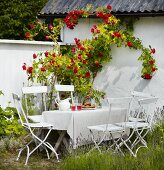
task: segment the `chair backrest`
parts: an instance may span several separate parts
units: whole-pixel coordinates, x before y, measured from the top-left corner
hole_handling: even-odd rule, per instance
[[[48,87],[46,86],[30,86],[28,87],[22,87],[22,93],[24,94],[25,98],[25,105],[27,112],[28,115],[29,113],[28,98],[28,96],[32,95],[36,95],[41,94],[41,101],[42,105],[40,107],[39,105],[39,110],[40,108],[41,112],[47,109],[46,106],[46,93],[48,93]],[[37,103],[38,102],[34,103],[37,104]],[[39,104],[40,106],[40,103]]]
[[[132,91],[131,93],[132,97],[140,97],[145,98],[154,97],[152,94],[144,93],[145,92]]]
[[[131,106],[131,110],[129,116],[132,117],[136,118],[137,114],[138,116],[139,109],[138,100],[140,99],[147,98],[156,97],[151,94],[137,91],[132,91],[131,94],[132,98],[133,97]]]
[[[110,114],[113,107],[117,107],[121,109],[121,108],[126,109],[126,111],[124,121],[127,121],[128,119],[129,113],[131,106],[132,97],[122,97],[120,98],[107,98],[107,99],[109,106],[109,121],[110,119]]]
[[[57,94],[57,98],[60,102],[61,98],[60,100],[60,96],[59,92],[70,92],[72,103],[74,103],[73,95],[74,89],[74,85],[55,85],[55,89]]]
[[[24,125],[25,122],[28,126],[29,121],[28,123],[28,119],[23,109],[20,97],[18,95],[13,93],[12,95],[13,97],[14,104],[16,108],[20,121],[23,127]]]
[[[149,97],[151,98],[147,98],[139,99],[138,101],[139,107],[140,105],[140,110],[138,116],[139,118],[139,114],[145,112],[146,118],[145,120],[149,123],[150,127],[152,125],[155,112],[155,108],[158,98],[156,97]],[[145,107],[143,106],[147,105],[147,109],[145,111]]]

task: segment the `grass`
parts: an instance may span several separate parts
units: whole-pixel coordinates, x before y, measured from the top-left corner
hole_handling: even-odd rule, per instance
[[[160,170],[164,169],[164,164],[163,160],[164,156],[164,148],[160,148],[159,146],[149,149],[144,148],[140,150],[138,155],[137,158],[132,157],[128,152],[124,157],[116,154],[113,154],[110,152],[100,154],[97,150],[94,151],[89,154],[80,153],[69,156],[67,156],[61,164],[61,169],[64,170],[114,170],[141,170],[139,169],[146,170]]]
[[[77,150],[71,154],[67,154],[63,156],[61,162],[57,163],[55,158],[47,159],[45,152],[39,152],[39,154],[36,152],[31,155],[27,166],[24,165],[26,157],[26,152],[23,152],[21,156],[19,161],[15,161],[18,153],[17,149],[21,141],[18,139],[15,140],[11,138],[9,139],[4,139],[0,140],[0,170],[21,170],[25,169],[30,170],[70,170],[163,170],[164,168],[164,125],[160,126],[157,126],[147,138],[148,144],[149,149],[144,148],[140,149],[138,153],[137,158],[132,157],[128,152],[123,156],[109,152],[104,152],[101,154],[96,150],[89,153],[88,152],[90,148],[88,147],[81,148]]]
[[[24,165],[26,157],[26,155],[25,154],[21,155],[21,158],[17,161],[16,162],[17,152],[4,152],[0,154],[0,169],[3,170],[24,170],[22,169],[31,170],[59,170],[59,164],[55,162],[55,159],[51,159],[49,160],[44,156],[46,156],[45,152],[44,154],[40,154],[39,152],[38,156],[35,152],[29,159],[29,161],[27,166]]]

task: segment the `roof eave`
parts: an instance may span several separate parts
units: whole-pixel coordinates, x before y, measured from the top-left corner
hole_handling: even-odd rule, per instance
[[[160,11],[162,12],[112,12],[113,15],[118,16],[131,16],[146,17],[153,17],[160,16],[164,16],[164,11]],[[50,14],[40,14],[40,13],[36,16],[41,19],[42,18],[46,18],[50,17],[57,18],[65,18],[67,15],[67,13],[60,13],[56,14],[58,13]],[[93,14],[88,17],[90,18],[97,18],[95,14]]]

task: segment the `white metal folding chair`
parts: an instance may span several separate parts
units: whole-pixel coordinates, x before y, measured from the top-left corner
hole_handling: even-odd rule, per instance
[[[55,89],[57,94],[57,100],[60,101],[61,100],[60,93],[61,92],[70,92],[70,96],[73,104],[74,100],[73,99],[74,85],[55,85]]]
[[[27,87],[22,87],[22,92],[25,97],[25,105],[26,109],[27,117],[34,122],[40,122],[42,121],[42,117],[41,115],[42,111],[45,111],[46,109],[46,94],[48,91],[48,87],[46,86],[27,86],[29,87],[25,86]],[[32,94],[32,96],[34,95],[37,100],[34,104],[35,104],[35,108],[37,106],[39,108],[40,112],[40,114],[34,115],[30,115],[29,111],[30,109],[28,103],[28,97],[31,97]]]
[[[146,115],[144,115],[144,111],[141,115],[140,113],[140,117],[136,118],[138,114],[139,110],[139,106],[138,101],[140,99],[147,98],[156,97],[151,94],[137,91],[133,91],[132,90],[131,95],[133,99],[132,100],[131,109],[129,117],[129,121],[133,121],[131,122],[138,120],[136,121],[144,122],[145,120]]]
[[[112,140],[113,142],[114,143],[110,146],[108,147],[110,148],[114,146],[114,150],[117,150],[122,152],[118,144],[117,143],[121,140],[122,142],[122,138],[125,133],[126,129],[124,127],[118,126],[114,124],[110,123],[105,124],[92,126],[89,126],[87,127],[90,131],[92,139],[93,143],[94,141],[95,147],[91,149],[93,149],[95,148],[99,150],[100,154],[101,153],[100,146],[101,145],[103,141],[108,140]],[[109,104],[109,114],[107,122],[109,122],[110,121],[112,109],[115,107],[122,109],[123,109],[124,113],[121,114],[124,114],[124,121],[126,121],[127,117],[127,115],[129,115],[130,106],[132,98],[130,97],[123,97],[121,98],[109,98],[107,99]],[[101,139],[98,142],[97,140],[94,136],[95,132],[101,133],[102,135]],[[117,138],[115,140],[114,134],[117,134]]]
[[[130,152],[135,158],[137,155],[138,150],[142,147],[147,147],[147,143],[144,138],[150,130],[151,130],[154,116],[155,105],[158,99],[159,98],[153,97],[149,98],[139,99],[138,102],[139,106],[140,106],[138,114],[136,118],[136,121],[132,122],[129,121],[118,123],[115,124],[121,127],[130,128],[131,130],[131,132],[127,138],[123,139],[120,145],[119,146],[125,145]],[[137,118],[139,118],[141,112],[142,113],[145,112],[146,112],[146,117],[145,122],[143,122],[137,121]],[[148,105],[147,109],[146,111],[144,105]],[[140,142],[142,145],[137,146]],[[132,142],[132,138],[134,138],[134,139]],[[135,134],[135,139],[134,137]]]
[[[51,150],[55,155],[58,161],[59,161],[58,155],[56,151],[52,146],[51,144],[46,141],[53,127],[53,125],[44,122],[36,123],[29,123],[28,119],[22,107],[22,104],[20,98],[17,94],[12,94],[13,96],[14,103],[18,113],[20,121],[23,127],[30,133],[27,135],[33,139],[21,148],[18,155],[17,160],[19,160],[21,154],[24,149],[27,149],[27,155],[25,163],[25,165],[27,165],[29,157],[31,156],[31,154],[35,152],[39,147],[43,147],[46,151],[48,159],[51,157],[49,157],[49,153],[47,149],[47,148]],[[48,131],[44,138],[44,139],[39,138],[39,137],[36,130],[41,130],[44,129],[48,129]],[[30,152],[30,150],[29,145],[34,141],[36,145]]]
[[[55,85],[56,97],[57,95],[56,99],[59,103],[61,99],[60,94],[60,92],[66,92],[70,93],[70,98],[71,96],[72,103],[74,103],[73,95],[74,89],[74,85]],[[69,145],[68,142],[65,137],[66,133],[66,131],[56,131],[59,133],[59,137],[57,141],[55,146],[56,150],[57,150],[62,142],[63,142],[66,148],[69,148],[70,147],[70,143]],[[52,156],[55,154],[52,152],[51,156]]]

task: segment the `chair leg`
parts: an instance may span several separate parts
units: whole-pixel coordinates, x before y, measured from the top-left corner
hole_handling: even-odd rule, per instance
[[[130,142],[131,144],[131,140],[130,140],[135,132],[135,130],[133,130],[129,136],[128,138],[124,139],[124,138],[121,134],[121,139],[120,137],[121,143],[119,144],[119,148],[121,148],[124,144],[132,156],[136,157],[136,155],[131,148],[132,147],[129,147],[127,143]]]
[[[143,146],[139,146],[136,150],[135,154],[137,155],[137,154],[139,150],[139,149],[143,147],[148,148],[147,143],[144,139],[144,138],[147,134],[149,130],[148,129],[142,137],[141,135],[143,134],[139,133],[138,132],[139,138],[139,139],[136,143],[137,145],[140,141],[141,142]]]
[[[111,144],[110,147],[111,148],[115,146],[114,151],[115,152],[120,152],[123,156],[124,154],[121,149],[121,148],[118,143],[121,139],[121,133],[120,136],[118,139],[114,139],[113,135],[114,134],[110,133],[110,136],[113,142],[112,146]]]
[[[121,138],[122,143],[124,144],[131,154],[132,156],[136,157],[136,156],[132,150],[128,145],[125,140],[124,140]]]
[[[50,143],[46,142],[42,143],[51,150],[55,155],[58,162],[59,162],[59,158],[57,153],[55,149],[54,149]]]
[[[99,153],[101,153],[100,146],[99,146],[103,141],[106,135],[107,134],[104,134],[101,140],[97,143],[94,139],[94,135],[91,129],[90,131],[92,140],[94,143],[95,147],[92,148],[89,152],[89,154],[92,150],[97,149],[98,149]]]
[[[21,148],[18,154],[16,161],[18,161],[20,157],[23,150],[29,145],[33,142],[33,138],[31,141],[27,143],[24,147]]]
[[[31,151],[31,155],[39,146],[43,145],[50,149],[53,153],[54,152],[58,162],[59,160],[59,159],[58,155],[56,151],[52,146],[53,145],[51,145],[47,142],[45,142],[50,133],[52,129],[53,128],[49,129],[49,130],[46,135],[44,139],[42,140],[35,135],[34,136],[40,143],[37,147],[32,150],[34,151]]]
[[[147,134],[149,131],[148,129],[143,135],[144,130],[143,128],[140,132],[136,131],[136,135],[137,137],[135,141],[134,141],[132,145],[132,150],[140,141],[144,146],[147,145],[145,140],[144,139],[144,138]]]
[[[27,165],[30,154],[29,151],[29,146],[25,146],[27,147],[27,155],[25,163],[25,165]]]

